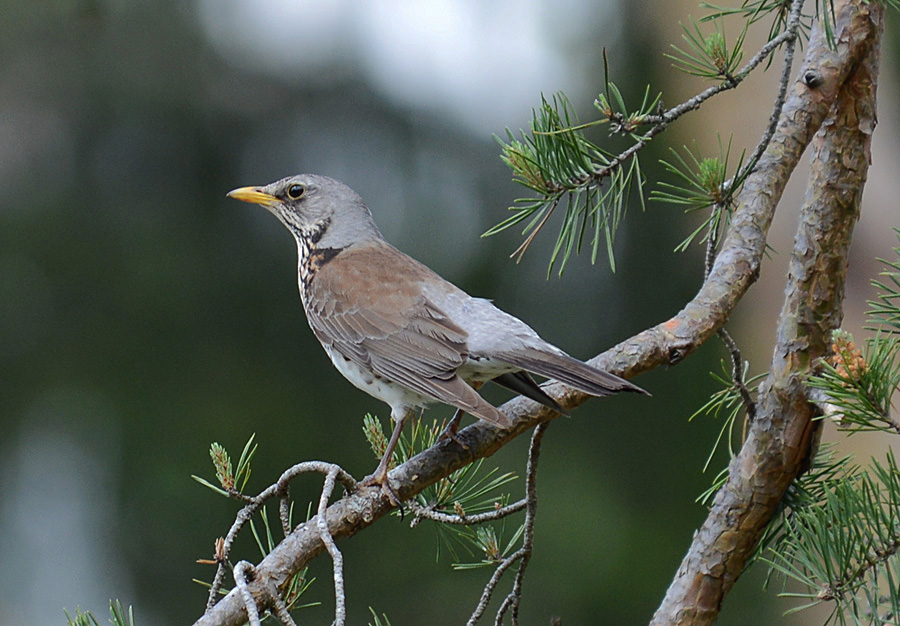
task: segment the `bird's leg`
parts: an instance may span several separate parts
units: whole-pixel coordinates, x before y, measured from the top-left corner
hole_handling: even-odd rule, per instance
[[[468,445],[459,438],[457,434],[462,417],[465,412],[461,409],[457,409],[454,415],[440,434],[437,439],[438,442],[447,439],[452,440],[464,449],[468,450]]]
[[[439,442],[445,439],[449,439],[457,444],[464,450],[469,451],[471,458],[471,462],[475,462],[476,458],[474,451],[463,440],[459,438],[457,434],[462,417],[465,412],[461,409],[457,409],[453,417],[435,441]]]
[[[382,458],[374,473],[363,479],[359,484],[363,486],[379,485],[382,489],[383,493],[387,495],[392,505],[398,506],[402,503],[399,498],[389,483],[387,475],[392,458],[393,452],[399,440],[404,425],[411,412],[408,408],[401,411],[392,411],[392,418],[395,423],[395,426]]]
[[[457,434],[462,417],[465,412],[461,409],[457,409],[450,421],[438,437],[437,441],[449,439],[457,444],[465,450],[469,450],[469,446],[458,437]],[[480,381],[470,383],[474,390],[478,390],[484,383]]]

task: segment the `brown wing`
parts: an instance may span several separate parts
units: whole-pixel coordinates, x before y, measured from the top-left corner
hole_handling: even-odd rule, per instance
[[[307,302],[309,323],[319,340],[358,364],[421,395],[454,406],[482,419],[506,427],[511,421],[455,374],[467,358],[467,333],[421,293],[421,280],[443,280],[425,267],[383,242],[371,242],[346,249],[316,272],[308,287]]]

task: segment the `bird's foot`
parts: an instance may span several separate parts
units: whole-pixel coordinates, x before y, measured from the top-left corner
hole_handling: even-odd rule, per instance
[[[463,414],[463,410],[458,409],[451,420],[437,438],[437,442],[449,439],[458,445],[464,450],[470,453],[472,463],[476,460],[475,454],[468,444],[463,441],[458,435],[458,431],[461,420]]]
[[[436,441],[450,440],[454,442],[465,450],[469,450],[469,446],[463,441],[457,435],[463,413],[464,412],[458,409],[457,410],[453,417],[443,430],[437,437]]]
[[[400,438],[403,425],[409,415],[409,409],[402,408],[399,410],[392,407],[392,418],[395,422],[395,426],[381,459],[374,473],[363,479],[359,484],[362,487],[378,485],[381,489],[382,493],[387,496],[391,506],[401,507],[402,501],[390,484],[388,473],[393,457],[393,453]]]
[[[401,506],[402,502],[397,493],[391,485],[386,470],[382,471],[379,467],[376,472],[366,477],[358,483],[358,487],[380,486],[382,492],[388,499],[391,505],[397,507]]]

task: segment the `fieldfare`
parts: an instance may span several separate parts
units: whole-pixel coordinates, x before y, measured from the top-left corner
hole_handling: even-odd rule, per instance
[[[385,241],[361,197],[344,184],[325,176],[306,174],[283,179],[262,187],[243,187],[227,193],[232,198],[265,206],[295,236],[299,257],[299,291],[309,324],[338,371],[358,388],[390,405],[395,426],[387,449],[374,473],[362,482],[379,485],[395,501],[386,473],[404,422],[412,410],[437,401],[459,409],[449,436],[453,437],[461,411],[506,429],[512,420],[480,396],[475,390],[488,379],[562,413],[562,408],[539,388],[528,372],[542,375],[594,396],[604,396],[621,391],[647,392],[626,380],[581,362],[540,338],[533,328],[484,299],[473,297]]]

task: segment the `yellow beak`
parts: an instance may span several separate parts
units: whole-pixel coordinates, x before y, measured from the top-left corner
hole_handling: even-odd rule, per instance
[[[258,188],[254,187],[241,187],[233,190],[227,193],[227,196],[241,201],[262,205],[268,207],[273,206],[279,202],[278,198],[262,191]]]

